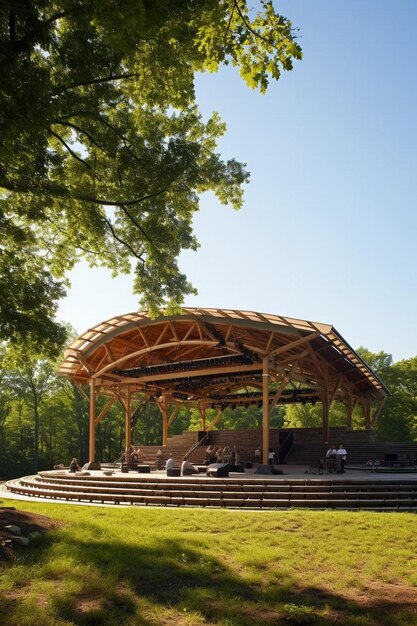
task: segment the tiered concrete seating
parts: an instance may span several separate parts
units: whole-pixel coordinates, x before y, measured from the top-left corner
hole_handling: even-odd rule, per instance
[[[252,477],[226,478],[222,479],[201,477],[172,477],[140,475],[123,475],[105,476],[101,474],[86,476],[77,476],[55,472],[42,472],[37,475],[7,482],[7,487],[11,492],[27,496],[79,502],[116,504],[175,506],[193,506],[235,508],[272,509],[298,507],[302,508],[388,510],[417,511],[417,479],[392,480],[380,479],[354,480],[350,479],[334,481],[327,479],[281,478],[263,477],[259,479]]]

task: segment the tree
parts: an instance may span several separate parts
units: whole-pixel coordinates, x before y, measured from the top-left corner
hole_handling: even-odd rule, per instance
[[[5,337],[50,337],[53,311],[65,288],[64,277],[80,258],[112,268],[113,272],[130,272],[132,262],[136,263],[134,292],[142,294],[141,304],[155,314],[162,303],[176,309],[193,288],[178,268],[177,259],[183,249],[195,249],[198,245],[192,230],[192,219],[199,206],[199,193],[212,190],[222,203],[239,208],[242,202],[242,186],[249,178],[244,166],[233,159],[226,162],[216,152],[216,141],[226,130],[216,114],[204,123],[195,104],[194,76],[197,71],[216,71],[222,63],[235,65],[248,86],[265,91],[270,78],[279,79],[282,70],[292,70],[292,61],[302,56],[290,21],[276,13],[270,1],[260,0],[260,9],[253,17],[246,0],[127,0],[117,4],[111,0],[12,0],[1,3],[0,14],[0,222],[4,234],[0,248],[0,288],[4,291],[14,280],[14,296],[0,312],[0,328]],[[38,292],[42,305],[39,315],[30,295]],[[28,262],[29,272],[17,273]]]
[[[380,439],[391,441],[398,441],[417,440],[417,356],[409,359],[400,361],[393,364],[389,369],[384,372],[384,379],[391,393],[386,402],[379,418],[377,425],[377,432]]]
[[[39,467],[40,410],[40,408],[46,397],[57,385],[57,381],[54,370],[54,362],[41,356],[28,345],[19,349],[10,345],[3,362],[7,369],[7,385],[17,398],[21,399],[30,410],[33,420],[33,468],[36,472]]]

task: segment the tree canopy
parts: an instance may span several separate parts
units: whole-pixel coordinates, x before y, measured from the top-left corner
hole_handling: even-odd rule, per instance
[[[265,91],[271,78],[277,80],[283,70],[292,70],[293,59],[301,59],[301,50],[290,21],[276,13],[271,2],[260,0],[258,9],[250,9],[246,0],[126,0],[121,4],[110,0],[22,0],[3,2],[0,8],[0,219],[2,238],[0,245],[0,288],[14,294],[0,310],[0,338],[59,336],[60,330],[52,323],[57,301],[65,292],[65,275],[81,257],[117,272],[129,272],[135,264],[135,292],[141,295],[141,305],[155,313],[161,305],[176,308],[193,288],[176,263],[181,250],[198,248],[192,228],[192,217],[199,207],[199,194],[211,189],[222,203],[238,208],[242,205],[242,185],[249,180],[245,166],[233,159],[225,161],[216,151],[216,142],[226,129],[216,113],[207,122],[202,119],[195,100],[194,81],[196,72],[214,72],[223,64],[235,65],[248,86]],[[42,307],[34,306],[33,293]]]

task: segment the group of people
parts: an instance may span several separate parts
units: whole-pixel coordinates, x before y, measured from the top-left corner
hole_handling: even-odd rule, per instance
[[[347,451],[344,447],[343,444],[339,444],[338,449],[333,445],[329,448],[326,454],[325,464],[326,470],[330,473],[345,473],[345,467],[347,456]]]
[[[183,460],[181,464],[181,475],[187,475],[195,473],[198,473],[198,469],[189,461],[187,456],[184,456]],[[177,467],[176,462],[171,453],[165,464],[165,468],[167,471],[173,469]]]
[[[204,460],[205,465],[209,465],[212,463],[227,463],[231,465],[238,465],[240,462],[240,450],[235,446],[218,446],[210,445],[206,448]]]
[[[129,463],[129,465],[135,465],[143,463],[144,457],[143,453],[140,448],[136,448],[132,445],[131,445],[128,453],[126,455],[126,451],[123,452],[119,460],[123,463]]]

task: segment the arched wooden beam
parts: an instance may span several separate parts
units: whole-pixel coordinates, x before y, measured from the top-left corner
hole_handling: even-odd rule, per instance
[[[161,344],[154,346],[150,346],[146,348],[143,348],[132,353],[126,355],[107,365],[99,371],[94,374],[92,378],[97,378],[104,375],[106,372],[119,366],[127,360],[167,348],[175,346],[184,346],[195,345],[193,346],[203,345],[207,347],[212,347],[216,346],[218,342],[211,341],[191,340],[184,340],[186,341],[174,342],[170,341],[169,343]]]

